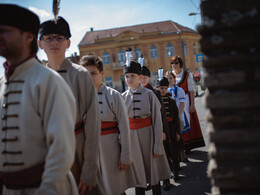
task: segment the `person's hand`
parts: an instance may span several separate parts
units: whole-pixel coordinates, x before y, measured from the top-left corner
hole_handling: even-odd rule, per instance
[[[191,104],[189,109],[192,114],[195,110],[195,105],[193,103],[192,106]]]
[[[155,158],[159,157],[161,155],[159,154],[154,153],[153,156]]]
[[[86,191],[92,191],[96,186],[97,185],[89,186],[86,184],[84,184],[81,180],[78,186],[79,193],[80,195],[84,195]]]
[[[163,131],[162,136],[164,142],[166,139],[167,138],[165,133]]]
[[[178,142],[180,139],[180,134],[176,134],[176,141]]]
[[[121,161],[121,159],[119,159],[119,169],[122,171],[126,170],[129,166],[129,164],[123,164]]]

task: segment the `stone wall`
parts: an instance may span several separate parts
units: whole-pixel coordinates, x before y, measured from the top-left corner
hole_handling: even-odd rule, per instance
[[[206,98],[206,106],[210,109],[210,113],[207,118],[212,125],[209,129],[211,145],[209,154],[210,158],[208,169],[212,184],[212,194],[260,194],[260,1],[256,0],[202,0],[201,10],[203,14],[203,24],[197,28],[202,37],[200,42],[202,51],[206,57],[204,64],[205,76],[204,81],[208,91]]]

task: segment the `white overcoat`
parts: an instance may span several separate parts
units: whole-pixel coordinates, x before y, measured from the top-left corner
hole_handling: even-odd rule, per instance
[[[117,122],[119,132],[111,134],[105,135],[101,135],[100,149],[101,163],[102,176],[104,181],[106,193],[108,195],[120,195],[128,188],[137,186],[138,179],[136,170],[132,163],[131,157],[130,142],[130,131],[129,126],[128,115],[124,100],[119,92],[109,87],[102,83],[98,90],[99,104],[101,112],[101,117],[102,121]],[[123,164],[131,164],[124,172],[119,169],[119,158]],[[119,134],[120,132],[120,142],[119,139]]]
[[[70,87],[75,97],[76,101],[76,124],[83,120],[84,124],[84,132],[76,135],[76,154],[74,168],[72,170],[78,184],[79,180],[88,185],[97,185],[96,189],[92,190],[92,193],[87,192],[88,195],[92,194],[99,195],[104,194],[103,189],[103,182],[100,174],[99,151],[100,134],[101,122],[100,113],[97,94],[92,79],[89,74],[87,70],[82,66],[73,63],[69,60],[65,59],[60,68],[57,70]]]
[[[14,172],[24,170],[39,164],[45,163],[42,178],[42,182],[38,188],[28,188],[20,190],[11,190],[4,187],[3,194],[14,195],[41,195],[45,194],[52,195],[71,195],[78,194],[77,186],[70,170],[74,160],[75,148],[74,126],[76,117],[76,112],[75,99],[71,91],[60,75],[53,71],[48,69],[38,62],[35,58],[31,58],[17,67],[8,80],[3,76],[0,80],[0,115],[3,119],[0,124],[0,139],[5,141],[0,141],[0,148],[1,152],[0,159],[0,172]]]
[[[156,185],[161,180],[170,178],[171,174],[164,148],[163,143],[162,135],[163,131],[161,115],[160,111],[161,107],[160,103],[158,99],[152,90],[146,89],[140,85],[135,92],[130,89],[123,93],[122,95],[125,100],[125,103],[128,110],[128,115],[132,118],[137,117],[144,118],[151,117],[152,121],[152,125],[147,127],[135,130],[130,130],[131,140],[131,149],[133,152],[133,162],[136,167],[139,174],[141,180],[139,187],[143,187],[146,188],[148,183],[152,185]],[[160,156],[156,158],[153,157],[153,153],[160,154]]]

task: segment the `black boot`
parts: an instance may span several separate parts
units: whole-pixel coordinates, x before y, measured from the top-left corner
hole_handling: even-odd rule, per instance
[[[185,153],[186,155],[190,155],[191,154],[191,150],[189,149],[185,149]]]
[[[153,195],[161,195],[161,190],[160,181],[157,185],[153,185],[152,188]]]
[[[171,189],[172,185],[171,186],[170,181],[171,180],[167,179],[163,181],[163,187],[164,191],[169,191]]]
[[[135,194],[138,195],[145,195],[145,188],[136,187],[135,190]]]
[[[174,174],[174,181],[178,181],[180,179],[179,172],[180,171],[175,171]]]
[[[180,167],[179,162],[176,162],[174,168],[174,175],[173,179],[176,181],[178,181],[180,179],[179,175],[179,171]]]
[[[151,186],[152,185],[148,184],[146,189],[144,190],[147,191],[151,190]]]

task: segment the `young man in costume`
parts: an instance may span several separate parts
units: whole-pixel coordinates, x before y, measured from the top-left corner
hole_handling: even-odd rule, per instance
[[[141,85],[146,88],[152,90],[158,99],[161,104],[161,113],[163,128],[163,133],[164,131],[163,137],[164,135],[163,140],[166,140],[167,136],[169,136],[168,127],[166,116],[165,109],[162,99],[160,91],[156,89],[156,88],[151,85],[150,80],[151,74],[149,69],[145,66],[143,66],[143,59],[139,59],[140,65],[141,63],[142,71],[142,77],[140,81]]]
[[[64,79],[70,87],[76,99],[77,113],[75,126],[76,146],[76,153],[75,160],[72,171],[78,185],[80,194],[87,194],[84,192],[90,192],[94,194],[103,194],[102,183],[99,172],[99,149],[100,127],[101,122],[97,94],[91,78],[87,70],[81,66],[73,63],[65,58],[65,50],[70,47],[70,40],[71,34],[67,21],[61,17],[58,17],[57,21],[51,20],[46,21],[41,24],[39,32],[39,47],[44,50],[48,58],[48,62],[47,66],[52,69],[57,71]]]
[[[179,145],[180,137],[180,126],[179,111],[175,101],[168,92],[168,88],[169,84],[168,80],[164,77],[163,76],[162,71],[164,70],[160,69],[158,70],[159,74],[158,89],[160,90],[165,107],[166,111],[168,124],[171,143],[172,149],[173,149],[171,157],[170,162],[173,166],[174,175],[174,179],[176,182],[179,178],[179,172],[180,164],[179,166],[180,156],[180,149]],[[164,182],[164,186],[168,189],[169,180],[165,180]]]
[[[0,4],[0,56],[5,57],[7,61],[4,64],[5,74],[0,80],[0,114],[2,118],[0,125],[0,146],[1,150],[0,161],[0,179],[3,184],[3,190],[0,194],[17,195],[25,195],[44,194],[55,195],[62,194],[67,195],[78,194],[77,186],[70,170],[74,160],[75,150],[75,140],[73,131],[76,117],[76,108],[75,99],[70,89],[63,79],[55,72],[45,67],[37,60],[36,55],[38,49],[37,42],[37,37],[40,24],[38,16],[26,9],[12,4]]]
[[[173,153],[172,147],[172,143],[170,141],[169,143],[170,137],[169,129],[168,125],[165,108],[160,91],[151,85],[150,81],[151,75],[149,68],[148,68],[142,64],[143,60],[144,59],[139,58],[139,61],[142,67],[142,78],[140,82],[142,85],[144,87],[148,89],[152,90],[158,99],[161,105],[161,115],[163,127],[163,140],[164,147],[171,170],[173,170],[172,164],[170,159],[172,159]],[[163,184],[163,189],[166,191],[170,190],[171,186],[172,186],[169,181],[169,178],[166,183],[165,181]],[[149,185],[148,190],[150,187]]]
[[[127,51],[126,65],[124,69],[125,79],[129,89],[122,94],[128,111],[130,127],[131,143],[132,151],[136,151],[133,155],[133,162],[137,169],[141,180],[139,185],[136,189],[136,195],[144,195],[147,184],[151,184],[154,195],[160,195],[161,193],[160,180],[170,178],[170,170],[164,149],[162,136],[163,132],[162,121],[160,112],[161,106],[157,98],[152,91],[143,87],[140,83],[141,77],[141,66],[139,63],[132,61],[128,58],[130,54]]]
[[[124,100],[119,92],[107,86],[102,82],[104,74],[102,58],[92,55],[82,56],[80,64],[87,68],[93,80],[98,93],[100,110],[101,110],[101,117],[102,121],[101,126],[100,155],[102,177],[103,177],[105,189],[107,195],[120,195],[125,192],[128,188],[137,186],[138,183],[136,170],[133,166],[131,156],[130,133],[128,115]]]

